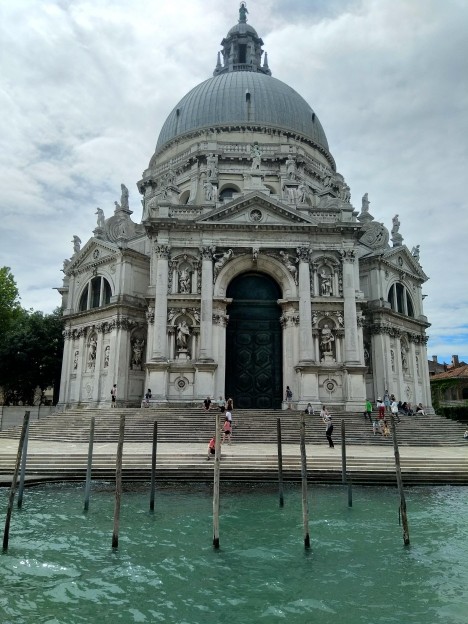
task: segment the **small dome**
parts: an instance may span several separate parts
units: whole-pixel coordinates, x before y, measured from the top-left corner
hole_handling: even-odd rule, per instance
[[[239,23],[232,27],[229,31],[227,36],[228,38],[232,35],[237,34],[245,35],[243,34],[249,33],[258,38],[257,31],[253,27],[248,24],[243,22],[239,22]]]
[[[187,94],[172,111],[163,126],[158,139],[156,149],[157,153],[168,143],[174,139],[192,131],[208,128],[242,125],[259,125],[263,127],[293,132],[309,140],[329,153],[328,143],[322,126],[313,110],[296,91],[281,81],[259,72],[237,71],[217,75],[198,85]]]

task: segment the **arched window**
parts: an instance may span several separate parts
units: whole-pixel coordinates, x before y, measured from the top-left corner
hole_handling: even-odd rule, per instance
[[[91,279],[86,286],[80,298],[79,302],[78,311],[84,311],[106,305],[110,303],[110,298],[112,294],[111,288],[109,282],[103,276],[96,276]]]
[[[220,201],[228,200],[232,198],[234,194],[239,192],[239,189],[236,188],[232,186],[228,186],[228,187],[223,188],[219,195]]]
[[[388,295],[388,301],[391,305],[392,310],[399,313],[410,317],[414,317],[414,307],[411,298],[407,289],[403,284],[397,282],[390,287]]]

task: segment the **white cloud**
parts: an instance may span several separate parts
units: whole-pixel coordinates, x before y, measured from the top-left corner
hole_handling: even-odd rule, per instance
[[[1,214],[0,265],[10,265],[20,288],[23,305],[50,311],[60,302],[51,289],[60,284],[62,260],[71,254],[71,238],[75,232],[85,241],[95,227],[95,206],[109,213],[120,193],[120,182],[127,184],[136,218],[141,210],[135,184],[148,164],[165,117],[187,91],[211,75],[222,38],[237,20],[238,1],[229,0],[115,1],[47,0],[36,3],[20,0],[1,4],[0,151]],[[462,261],[468,222],[465,176],[468,153],[468,78],[465,65],[468,54],[468,5],[457,0],[414,2],[403,0],[351,0],[347,1],[261,0],[249,3],[249,21],[263,37],[273,75],[291,85],[310,102],[324,126],[338,168],[351,187],[354,204],[359,208],[361,196],[368,191],[373,215],[390,226],[393,214],[400,214],[401,230],[408,247],[420,243],[422,266],[431,279],[424,287],[426,313],[431,322],[429,352],[437,348],[439,357],[449,358],[454,348],[468,360],[467,318],[468,263]]]

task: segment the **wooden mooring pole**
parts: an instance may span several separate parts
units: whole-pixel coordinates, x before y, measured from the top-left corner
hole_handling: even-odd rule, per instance
[[[30,411],[26,411],[25,413],[19,441],[15,468],[10,491],[7,509],[4,532],[3,543],[3,549],[5,552],[8,548],[10,523],[16,490],[17,481],[20,468],[23,449],[26,433],[28,427],[30,415]]]
[[[343,418],[341,421],[341,440],[342,462],[342,484],[346,484],[346,443],[345,426],[345,422]]]
[[[220,418],[220,414],[216,414],[216,419],[215,450],[214,473],[213,502],[213,546],[215,549],[219,549],[219,509],[220,503],[219,499],[220,481],[220,467],[221,445]]]
[[[399,510],[401,514],[401,518],[403,527],[403,540],[405,546],[410,544],[409,531],[407,515],[405,495],[404,496],[403,486],[400,463],[400,458],[396,432],[395,419],[393,414],[391,414],[392,433],[394,449],[395,461],[396,475],[400,499],[400,505]]]
[[[301,463],[302,498],[303,527],[304,535],[304,545],[305,549],[309,549],[310,547],[309,524],[308,519],[308,503],[307,470],[307,464],[305,442],[305,419],[304,414],[301,415],[300,432],[300,441]]]
[[[89,440],[88,450],[86,479],[85,488],[84,511],[88,511],[89,507],[90,492],[91,486],[92,467],[93,449],[94,440],[95,422],[95,418],[93,415],[91,418]]]
[[[278,464],[278,475],[279,497],[279,506],[282,507],[284,506],[284,499],[283,480],[282,457],[282,448],[281,425],[281,419],[277,417],[277,442]]]
[[[152,453],[151,475],[150,496],[150,511],[154,511],[155,494],[156,472],[157,443],[158,424],[155,420],[153,428]]]
[[[114,520],[114,525],[112,539],[112,548],[118,548],[119,534],[120,512],[122,488],[122,469],[123,449],[125,426],[125,416],[123,413],[120,417],[119,435],[116,459],[116,484],[115,497]]]
[[[353,505],[352,492],[352,483],[351,474],[347,472],[347,481],[348,501],[348,507],[352,507]]]
[[[29,420],[28,423],[24,440],[21,460],[20,477],[18,491],[17,507],[21,510],[22,506],[24,493],[25,481],[25,477],[27,457],[28,444],[29,424]]]

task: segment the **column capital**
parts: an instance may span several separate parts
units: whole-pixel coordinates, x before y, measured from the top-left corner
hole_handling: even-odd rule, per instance
[[[161,245],[157,244],[154,246],[154,250],[155,254],[158,258],[167,259],[169,258],[170,250],[171,249],[169,245]]]
[[[311,254],[311,249],[308,247],[299,247],[295,249],[297,254],[298,260],[300,262],[304,262],[309,263]]]
[[[212,261],[213,259],[213,255],[216,250],[216,246],[202,246],[199,248],[201,256],[203,260],[208,260]]]
[[[347,262],[350,263],[354,263],[356,258],[356,254],[354,249],[344,249],[346,250],[341,250],[340,253],[343,263]]]

